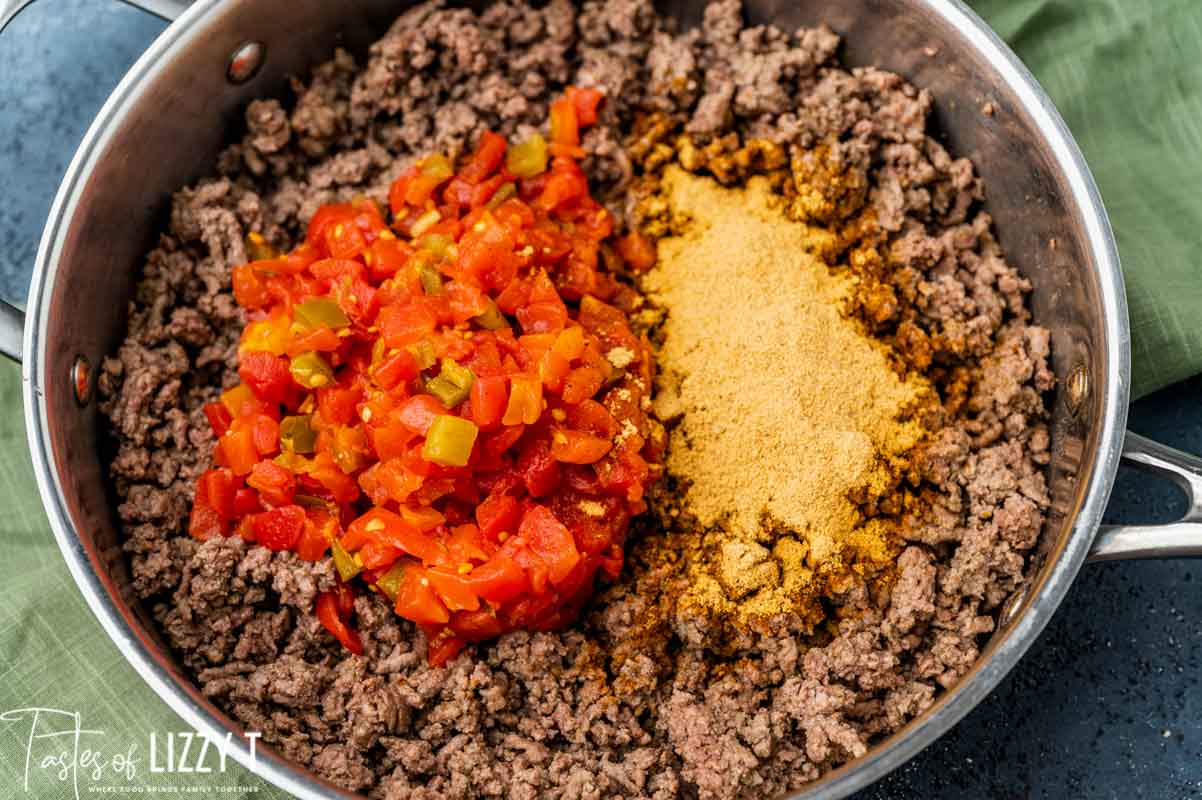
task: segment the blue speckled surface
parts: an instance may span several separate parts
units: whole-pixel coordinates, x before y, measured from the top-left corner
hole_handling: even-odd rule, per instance
[[[1202,646],[1202,576],[1194,562],[1172,561],[1087,566],[1051,625],[1013,674],[956,729],[862,797],[883,800],[896,798],[1169,797],[1202,796],[1202,696],[1198,692]],[[112,0],[45,0],[22,15],[0,40],[0,296],[23,302],[41,227],[60,178],[87,125],[117,81],[163,24]],[[1202,453],[1202,380],[1194,380],[1141,401],[1132,408],[1131,428],[1173,446]],[[1107,516],[1113,521],[1163,520],[1180,511],[1184,504],[1172,488],[1138,475],[1121,475]],[[157,702],[147,688],[147,702]]]

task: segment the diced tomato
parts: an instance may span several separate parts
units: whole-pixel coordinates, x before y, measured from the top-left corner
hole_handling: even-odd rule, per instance
[[[477,642],[484,641],[497,637],[505,631],[504,625],[497,617],[495,611],[490,608],[482,608],[478,611],[464,612],[457,612],[451,616],[450,627],[458,637],[467,642]]]
[[[400,383],[412,380],[418,376],[421,372],[420,366],[415,356],[409,350],[400,350],[387,356],[373,369],[372,375],[377,385],[387,390],[395,389]]]
[[[265,280],[256,270],[254,264],[246,264],[234,268],[231,272],[231,279],[232,287],[235,298],[239,304],[248,309],[258,309],[267,305],[273,298]]]
[[[269,460],[255,464],[247,480],[247,485],[259,492],[262,499],[274,506],[283,506],[291,504],[296,490],[296,481],[293,473]]]
[[[602,92],[573,86],[551,108],[550,164],[534,178],[517,179],[507,171],[505,139],[486,132],[455,175],[450,159],[431,155],[399,175],[390,188],[391,228],[377,204],[366,199],[320,207],[310,221],[302,246],[232,269],[233,293],[249,319],[238,346],[240,383],[203,409],[217,438],[212,468],[199,477],[187,528],[196,539],[232,535],[312,561],[327,558],[332,540],[355,555],[364,582],[393,597],[396,612],[418,624],[428,639],[428,663],[442,665],[466,646],[515,629],[548,630],[564,626],[577,616],[599,571],[612,578],[623,568],[622,546],[630,518],[644,509],[648,484],[662,472],[663,442],[649,436],[644,394],[654,377],[648,342],[633,333],[626,312],[637,307],[635,292],[598,261],[607,242],[635,272],[655,263],[654,243],[636,233],[614,240],[614,217],[589,195],[580,130],[597,121]],[[340,583],[318,598],[318,619],[346,647],[361,654],[364,645],[352,626],[354,587]],[[473,436],[473,447],[453,457],[426,459],[428,433],[441,416],[439,448]],[[467,394],[449,410],[438,398],[454,391],[449,379]],[[632,356],[623,373],[607,359],[620,347]]]
[[[389,195],[389,203],[390,209],[394,215],[399,215],[405,210],[408,185],[418,173],[417,167],[413,166],[400,175],[390,186]]]
[[[326,226],[323,233],[323,239],[326,250],[333,259],[351,259],[363,253],[367,248],[367,241],[362,232],[352,219],[344,220],[338,220]]]
[[[321,206],[310,219],[306,232],[306,243],[313,247],[324,243],[325,228],[339,221],[350,221],[349,204],[330,204]]]
[[[380,280],[391,278],[407,265],[414,252],[414,248],[392,234],[379,236],[372,244],[367,262],[371,277]]]
[[[580,144],[578,120],[576,106],[570,99],[565,98],[554,101],[550,108],[550,117],[551,141],[556,144],[575,146]]]
[[[323,592],[318,597],[316,605],[316,616],[323,626],[348,650],[356,655],[363,655],[364,651],[362,642],[357,632],[347,624],[346,619],[338,612],[337,601],[333,592]]]
[[[254,518],[253,529],[256,541],[260,544],[272,550],[290,550],[297,543],[303,531],[306,519],[304,511],[301,507],[294,505],[285,505],[259,514]]]
[[[349,318],[355,323],[362,326],[370,326],[375,320],[381,307],[377,289],[360,277],[341,282],[332,288],[332,293],[340,306]]]
[[[588,190],[586,178],[578,169],[559,169],[553,171],[548,177],[543,190],[536,202],[540,207],[548,211],[554,211],[569,205],[587,195]]]
[[[223,435],[229,428],[233,420],[232,416],[228,409],[220,402],[212,402],[204,405],[203,410],[215,435],[219,437]]]
[[[424,532],[441,525],[445,520],[445,515],[430,507],[416,508],[401,505],[398,512],[404,520]]]
[[[405,618],[420,624],[446,624],[450,618],[448,610],[435,592],[425,569],[418,565],[411,565],[405,569],[395,604],[396,613]]]
[[[654,265],[657,259],[656,249],[653,242],[640,232],[634,231],[617,241],[616,250],[631,268],[639,272],[647,270]]]
[[[561,300],[560,302],[533,303],[517,310],[517,316],[523,330],[528,333],[556,332],[563,329],[567,322],[567,311]]]
[[[293,382],[288,359],[265,352],[250,352],[242,355],[239,370],[239,377],[260,399],[272,403],[287,404],[289,400],[295,396],[295,386]]]
[[[400,409],[398,416],[400,423],[413,433],[425,436],[431,424],[436,417],[448,414],[448,410],[437,399],[430,395],[422,394],[410,398]]]
[[[435,637],[429,642],[427,657],[428,662],[431,666],[438,667],[442,666],[459,654],[465,648],[465,642],[460,638],[443,634]]]
[[[396,420],[390,420],[387,424],[373,428],[371,432],[373,448],[377,457],[384,461],[402,457],[407,453],[409,445],[417,434]]]
[[[226,535],[226,525],[217,511],[208,505],[195,504],[192,509],[189,520],[189,535],[198,540],[203,541],[220,536]]]
[[[316,562],[324,558],[329,548],[329,541],[321,525],[317,524],[312,519],[308,519],[305,524],[300,537],[294,548],[299,558],[306,561]]]
[[[252,489],[246,488],[240,488],[235,492],[233,510],[233,517],[237,518],[241,518],[258,513],[264,510],[256,492]]]
[[[430,584],[449,611],[477,611],[480,607],[479,597],[468,581],[458,571],[439,567],[432,567],[427,570],[426,574]]]
[[[522,278],[514,278],[504,285],[503,289],[495,298],[498,308],[508,314],[515,314],[517,309],[528,304],[531,290],[530,281]]]
[[[226,463],[236,475],[243,476],[250,474],[260,458],[260,454],[254,443],[253,433],[249,428],[230,429],[221,439],[218,446]]]
[[[307,352],[332,352],[338,350],[342,345],[343,341],[334,331],[326,327],[320,327],[309,331],[301,333],[292,339],[287,348],[287,354],[292,357]]]
[[[403,503],[409,500],[411,495],[422,487],[424,476],[408,468],[403,458],[392,458],[387,461],[380,463],[377,475],[377,479],[385,497],[399,503]]]
[[[356,409],[361,397],[361,392],[354,388],[348,388],[339,386],[317,389],[316,394],[318,408],[323,420],[332,425],[348,425],[357,418]]]
[[[500,534],[505,533],[511,534],[515,532],[522,516],[522,510],[517,500],[511,496],[503,494],[499,495],[491,495],[476,507],[476,519],[482,534],[493,541],[497,541]]]
[[[279,422],[266,415],[260,414],[255,416],[251,422],[251,435],[256,451],[261,455],[271,455],[279,450]]]
[[[347,281],[362,280],[366,274],[366,269],[359,259],[330,257],[315,261],[309,268],[309,272],[315,277],[328,284],[333,288]]]
[[[497,549],[490,541],[486,540],[477,525],[469,523],[454,525],[447,541],[444,563],[452,564],[461,569],[465,563],[486,561]]]
[[[516,279],[519,259],[515,252],[516,241],[511,231],[492,214],[485,214],[463,234],[459,245],[458,268],[463,275],[471,277],[492,289],[503,289]],[[507,307],[497,298],[498,304],[504,311]]]
[[[380,310],[377,320],[385,346],[392,348],[400,348],[419,342],[429,336],[434,330],[438,323],[437,315],[426,305],[412,305],[396,305],[386,306]]]
[[[510,395],[501,423],[505,425],[531,425],[538,421],[543,411],[542,384],[541,379],[523,374],[515,374],[510,377]]]
[[[604,384],[605,377],[597,367],[583,366],[572,369],[565,379],[561,396],[564,402],[574,405],[592,397],[601,389]]]
[[[472,188],[470,200],[471,209],[479,210],[491,201],[503,185],[512,182],[512,177],[506,174],[498,174],[481,182]]]
[[[508,401],[507,379],[503,376],[488,376],[475,378],[470,390],[470,399],[473,422],[482,430],[492,430],[500,426]]]
[[[317,248],[307,242],[305,242],[291,252],[273,261],[275,269],[282,273],[289,275],[300,275],[312,264],[322,256]]]
[[[482,290],[456,281],[452,281],[444,287],[450,309],[452,320],[460,323],[465,322],[486,312],[490,306],[490,301]]]
[[[511,600],[526,591],[529,586],[527,574],[512,558],[502,553],[498,553],[485,563],[473,568],[466,578],[467,583],[480,597],[492,603],[499,604]]]
[[[604,99],[604,94],[598,89],[589,87],[583,88],[569,86],[566,90],[567,99],[573,103],[578,121],[581,127],[593,125],[597,120],[599,106]]]
[[[405,187],[404,196],[404,202],[411,206],[422,207],[429,201],[434,192],[444,181],[440,177],[419,173],[409,179]]]
[[[221,518],[227,520],[233,518],[235,514],[235,496],[240,482],[235,477],[232,470],[220,468],[207,471],[201,475],[198,484],[196,502],[207,505],[218,513]]]
[[[612,442],[607,439],[578,431],[566,430],[557,430],[552,434],[551,455],[558,461],[574,464],[592,464],[599,460],[612,449]]]
[[[347,474],[335,463],[330,455],[326,453],[319,453],[315,458],[308,475],[330,493],[335,502],[342,504],[354,502],[359,496],[359,489],[354,479]]]
[[[619,432],[619,425],[610,412],[599,402],[586,398],[567,411],[567,421],[574,429],[606,439],[612,439]]]
[[[559,463],[551,454],[551,446],[548,438],[540,436],[530,440],[521,447],[517,464],[517,469],[530,496],[536,498],[548,495],[558,486],[561,475]]]
[[[475,184],[479,183],[493,173],[500,165],[504,159],[507,149],[507,143],[505,139],[497,134],[487,130],[482,136],[476,150],[468,164],[460,171],[460,177],[469,184]]]
[[[557,584],[563,581],[576,565],[580,557],[571,534],[566,527],[545,506],[535,505],[526,511],[518,533],[526,542],[532,551],[539,555],[548,566],[550,580]]]
[[[378,507],[371,509],[351,523],[342,542],[347,549],[356,550],[358,543],[373,540],[381,542],[429,563],[437,563],[444,555],[445,551],[435,540],[395,513]]]
[[[367,541],[355,554],[366,569],[380,569],[389,567],[404,555],[400,549],[377,540]]]

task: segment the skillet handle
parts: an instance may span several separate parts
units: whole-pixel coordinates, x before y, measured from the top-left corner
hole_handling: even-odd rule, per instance
[[[1093,544],[1088,561],[1098,562],[1144,558],[1175,557],[1202,557],[1202,458],[1182,452],[1128,431],[1125,436],[1122,458],[1125,463],[1169,479],[1181,488],[1187,497],[1188,509],[1180,519],[1171,523],[1155,525],[1103,525]]]
[[[0,299],[0,354],[16,362],[21,361],[24,321],[24,311]],[[189,0],[122,0],[127,4],[171,22],[188,8]],[[35,0],[0,0],[0,33],[26,7]]]
[[[24,322],[25,316],[23,311],[0,299],[0,354],[18,363],[21,362]]]

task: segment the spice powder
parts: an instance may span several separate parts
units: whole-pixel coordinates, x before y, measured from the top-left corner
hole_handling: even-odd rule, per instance
[[[671,431],[666,468],[683,489],[676,512],[703,532],[682,603],[700,603],[712,612],[735,614],[742,619],[794,612],[813,617],[820,595],[836,592],[849,570],[881,569],[896,555],[887,521],[866,518],[859,508],[895,490],[911,449],[925,436],[919,413],[935,396],[925,379],[912,375],[903,378],[890,366],[888,349],[841,312],[854,283],[814,256],[829,245],[830,233],[787,219],[765,178],[751,178],[743,188],[730,189],[671,165],[664,173],[661,188],[671,210],[672,233],[658,241],[659,263],[643,278],[643,291],[664,313],[655,411],[663,419],[676,422]]]

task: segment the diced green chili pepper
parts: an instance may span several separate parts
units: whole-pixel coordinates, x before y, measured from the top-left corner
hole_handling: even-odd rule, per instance
[[[418,269],[420,282],[426,295],[433,296],[441,295],[443,290],[443,284],[441,274],[438,269],[430,265],[422,264]]]
[[[332,538],[331,543],[332,558],[336,569],[343,582],[349,582],[361,572],[362,568],[340,543],[337,538]]]
[[[442,154],[435,154],[423,159],[420,170],[423,175],[440,180],[449,178],[453,175],[454,171],[453,165],[448,157]]]
[[[440,377],[443,377],[449,380],[455,385],[465,390],[469,390],[475,378],[474,374],[470,368],[462,366],[452,359],[444,358],[441,363]]]
[[[422,458],[429,462],[450,467],[462,467],[468,464],[478,432],[476,425],[468,420],[453,415],[439,415],[434,418],[429,428],[422,452]]]
[[[445,407],[452,408],[467,399],[469,393],[442,376],[438,376],[428,380],[425,385],[425,391],[438,399]]]
[[[506,327],[508,324],[504,316],[494,301],[488,299],[489,306],[487,310],[476,317],[472,318],[472,322],[487,330],[497,330]]]
[[[300,493],[296,493],[293,497],[293,502],[297,505],[314,508],[329,508],[330,504],[327,500],[316,496]]]
[[[377,589],[386,595],[390,600],[395,601],[397,597],[404,575],[407,564],[403,563],[397,563],[377,579],[376,584]]]
[[[294,357],[291,362],[290,370],[294,380],[303,387],[309,389],[316,389],[332,385],[334,381],[333,370],[321,355],[315,352],[307,352]]]
[[[429,234],[421,238],[420,243],[421,248],[431,253],[438,258],[446,258],[451,247],[454,243],[452,238],[446,235],[440,234]]]
[[[517,192],[515,185],[511,181],[501,185],[486,204],[486,209],[493,210],[497,208],[507,200],[515,196]]]
[[[300,454],[310,454],[315,452],[317,434],[311,425],[311,416],[306,415],[302,416],[285,416],[279,424],[281,444],[285,450]]]
[[[420,369],[425,370],[431,368],[436,362],[436,354],[433,345],[427,340],[424,339],[407,347],[410,353],[413,354],[419,365]]]
[[[547,167],[547,144],[544,138],[539,134],[535,134],[524,142],[513,146],[507,152],[507,169],[516,177],[525,179],[533,177],[545,171]]]
[[[349,326],[351,322],[338,304],[334,300],[322,297],[309,299],[295,306],[293,312],[295,321],[308,328],[326,327],[336,329]]]
[[[448,408],[452,408],[467,399],[471,386],[474,381],[474,375],[470,369],[462,366],[450,359],[443,359],[439,375],[427,381],[425,388],[426,392],[435,396]]]

